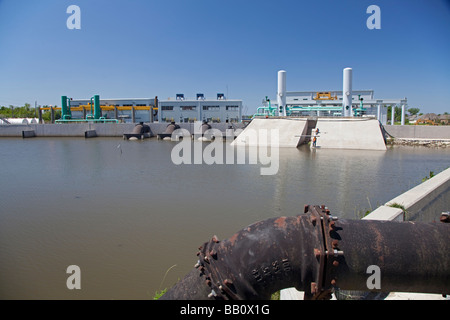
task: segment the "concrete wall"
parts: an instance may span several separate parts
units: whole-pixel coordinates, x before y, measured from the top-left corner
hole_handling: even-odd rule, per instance
[[[34,130],[37,137],[84,137],[84,131],[95,130],[98,136],[103,136],[107,137],[112,136],[121,136],[125,133],[131,132],[136,124],[104,124],[100,123],[96,124],[92,123],[73,123],[69,124],[43,124],[21,125],[6,125],[0,126],[0,136],[7,137],[22,137],[22,131],[30,130]]]
[[[84,137],[86,131],[95,130],[98,137],[122,137],[123,134],[132,132],[136,124],[130,123],[72,123],[68,124],[41,124],[19,125],[0,125],[0,137],[22,137],[22,131],[34,131],[36,137]],[[164,132],[168,124],[169,123],[146,123],[150,126],[153,136]],[[219,130],[225,132],[229,125],[231,125],[236,129],[244,128],[242,123],[235,123],[231,124],[225,123],[214,123],[210,126]],[[194,124],[183,123],[179,126],[188,130],[193,134]]]
[[[317,141],[317,148],[329,149],[330,148],[346,149],[369,150],[386,150],[386,147],[383,135],[378,120],[365,118],[356,118],[352,119],[344,118],[319,118],[317,122],[316,126],[320,131]]]
[[[277,142],[279,147],[296,147],[305,140],[305,136],[308,126],[308,121],[306,119],[279,119],[274,118],[270,119],[253,119],[240,135],[231,143],[231,145],[242,146],[272,146],[272,141],[271,130],[278,130],[278,140]],[[263,134],[267,134],[267,136],[261,136]]]
[[[392,136],[396,138],[413,139],[450,139],[450,126],[436,126],[414,125],[407,125],[403,126],[397,125],[385,125],[384,127],[387,133]]]
[[[450,211],[450,167],[439,174],[402,194],[387,202],[385,205],[381,206],[362,219],[377,220],[396,220],[400,221],[407,220],[429,221],[436,217],[445,211]],[[403,207],[406,211],[405,213],[402,208],[391,207],[394,203]]]

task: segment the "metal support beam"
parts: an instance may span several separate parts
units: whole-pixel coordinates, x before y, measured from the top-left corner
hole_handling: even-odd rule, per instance
[[[405,124],[405,105],[403,104],[401,108],[402,108],[401,111],[401,125],[404,126]]]
[[[396,105],[391,105],[391,125],[394,125],[395,123],[395,111]]]

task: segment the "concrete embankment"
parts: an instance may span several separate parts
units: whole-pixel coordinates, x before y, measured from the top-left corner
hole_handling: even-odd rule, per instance
[[[426,217],[432,217],[445,211],[450,211],[450,167],[442,172],[413,188],[389,201],[384,205],[379,207],[363,219],[382,220],[397,220],[401,221],[418,220],[430,220]]]
[[[308,127],[308,123],[307,119],[284,119],[280,118],[278,119],[253,119],[247,127],[242,132],[231,144],[238,146],[268,146],[291,147],[297,147],[305,141],[305,137]]]
[[[0,137],[81,137],[85,137],[86,132],[89,132],[89,135],[100,137],[121,137],[127,133],[131,133],[136,125],[135,123],[72,123],[68,124],[39,124],[17,125],[0,125]],[[225,133],[229,126],[231,126],[236,130],[244,127],[243,123],[235,123],[231,124],[225,123],[212,123],[211,127]],[[153,136],[164,132],[168,124],[169,123],[151,123],[149,124]],[[188,130],[192,133],[194,133],[194,123],[180,123],[180,127]]]
[[[317,118],[282,118],[254,119],[245,129],[231,145],[256,146],[263,146],[269,143],[270,139],[257,139],[263,133],[270,137],[272,130],[276,130],[279,137],[278,142],[278,146],[283,147],[296,147],[311,140],[314,136],[317,138],[316,149],[345,149],[368,150],[386,150],[386,146],[381,128],[377,120],[368,118],[340,118],[321,117]],[[315,131],[318,127],[319,133],[315,136]]]
[[[384,128],[388,144],[401,145],[421,146],[436,147],[450,147],[450,126],[436,126],[414,125],[397,126],[387,125]]]
[[[319,136],[317,140],[317,148],[330,149],[345,149],[368,150],[386,150],[386,146],[380,125],[377,119],[363,118],[328,118],[324,117],[318,119],[316,126],[319,130]]]

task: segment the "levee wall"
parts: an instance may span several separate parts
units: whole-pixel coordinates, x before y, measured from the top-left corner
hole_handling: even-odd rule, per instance
[[[402,126],[396,125],[386,125],[384,127],[386,132],[391,136],[395,138],[402,139],[420,139],[441,140],[450,139],[450,126],[439,126],[417,125],[406,125]]]

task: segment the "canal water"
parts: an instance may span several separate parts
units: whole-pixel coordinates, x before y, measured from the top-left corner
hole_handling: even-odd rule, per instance
[[[251,223],[271,217],[300,214],[305,204],[326,204],[334,215],[348,219],[360,219],[366,210],[373,209],[418,184],[432,171],[438,173],[450,166],[450,150],[419,147],[394,147],[385,152],[344,150],[311,150],[306,147],[279,150],[279,167],[277,175],[260,175],[261,164],[217,164],[175,165],[171,159],[171,153],[176,143],[151,139],[143,141],[125,141],[119,138],[40,138],[28,139],[2,138],[0,144],[0,299],[152,299],[156,291],[169,287],[191,270],[196,261],[196,249],[214,235],[224,240]],[[68,277],[67,266],[78,265],[81,272],[81,290],[68,290],[66,283]],[[420,217],[426,221],[433,221],[439,217],[437,212],[435,217]],[[230,148],[225,144],[225,153]]]

